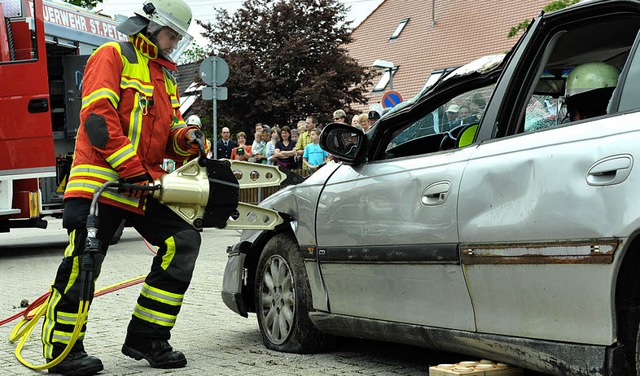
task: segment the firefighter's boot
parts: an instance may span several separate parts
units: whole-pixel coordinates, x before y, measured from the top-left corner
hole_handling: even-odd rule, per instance
[[[136,337],[128,335],[122,348],[122,353],[136,360],[144,359],[148,361],[151,367],[165,369],[180,368],[186,366],[187,361],[183,353],[179,351],[174,351],[167,340]]]
[[[72,350],[66,357],[66,358],[57,365],[48,369],[48,373],[76,376],[86,376],[93,375],[103,370],[103,365],[100,359],[94,356],[90,356],[82,350]],[[51,358],[46,360],[50,362]]]

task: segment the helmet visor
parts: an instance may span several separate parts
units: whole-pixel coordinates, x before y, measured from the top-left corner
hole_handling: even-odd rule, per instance
[[[170,53],[169,57],[172,61],[177,62],[179,58],[182,54],[187,48],[193,39],[191,35],[187,34],[182,36],[175,49]]]

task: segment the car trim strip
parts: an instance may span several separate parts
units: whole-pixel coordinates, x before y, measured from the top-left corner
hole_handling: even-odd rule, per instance
[[[539,242],[496,244],[461,244],[461,260],[463,264],[471,265],[476,264],[608,264],[612,263],[614,254],[620,243],[618,239],[587,239],[589,240],[577,241]]]
[[[445,243],[441,244],[419,244],[405,245],[371,246],[327,247],[317,247],[317,257],[318,261],[325,263],[409,263],[452,264],[460,264],[459,249],[458,244]],[[302,249],[308,250],[312,246],[303,246]],[[307,251],[305,255],[308,258],[311,254]]]

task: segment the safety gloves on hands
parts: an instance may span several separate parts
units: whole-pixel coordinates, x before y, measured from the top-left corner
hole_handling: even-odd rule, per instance
[[[185,135],[185,139],[190,146],[189,153],[196,154],[200,153],[200,150],[204,150],[205,144],[206,142],[205,137],[203,132],[196,128],[188,129]]]
[[[151,190],[147,188],[149,184],[153,184],[153,180],[148,173],[145,173],[140,175],[120,179],[120,187],[118,191],[129,197],[136,198],[140,198],[147,195]]]

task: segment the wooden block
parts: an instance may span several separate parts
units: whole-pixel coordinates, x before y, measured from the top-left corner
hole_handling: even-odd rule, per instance
[[[481,360],[479,361],[464,361],[454,364],[442,364],[435,366],[431,366],[429,369],[429,376],[451,376],[455,375],[476,376],[523,376],[523,370],[503,363],[498,363],[488,360]]]

